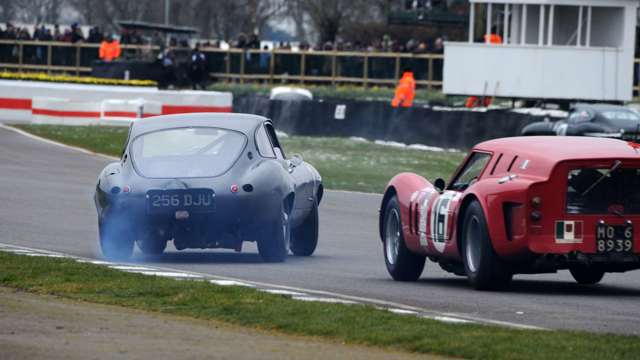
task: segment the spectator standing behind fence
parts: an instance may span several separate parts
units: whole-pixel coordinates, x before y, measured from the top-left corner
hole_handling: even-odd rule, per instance
[[[266,44],[263,48],[263,52],[260,53],[259,60],[259,64],[261,72],[265,73],[269,71],[269,69],[271,58],[271,53],[269,52],[269,48]]]
[[[121,54],[121,49],[118,41],[116,40],[114,35],[108,37],[104,40],[101,43],[99,51],[99,58],[104,61],[110,62],[118,58]]]
[[[392,107],[411,107],[415,96],[415,86],[416,86],[413,72],[407,69],[403,73],[403,74],[395,91],[395,95],[391,103]]]
[[[200,45],[196,45],[192,53],[191,57],[190,72],[190,76],[193,90],[197,90],[199,86],[199,88],[204,90],[206,85],[207,69],[206,57],[204,53],[200,51],[199,46]]]

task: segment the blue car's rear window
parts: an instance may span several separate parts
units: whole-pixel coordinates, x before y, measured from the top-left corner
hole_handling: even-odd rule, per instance
[[[190,127],[188,128],[177,128],[157,131],[141,135],[134,139],[130,148],[130,152],[135,168],[142,176],[150,178],[174,178],[213,177],[221,175],[230,169],[241,154],[246,144],[246,135],[235,131],[209,127]]]

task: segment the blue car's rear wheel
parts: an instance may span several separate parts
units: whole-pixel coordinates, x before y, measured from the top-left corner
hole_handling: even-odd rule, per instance
[[[125,223],[125,221],[110,220],[99,223],[99,243],[102,254],[105,258],[113,260],[126,260],[130,258],[133,252],[134,246],[134,234]]]
[[[259,253],[262,258],[265,262],[281,262],[285,261],[288,254],[290,235],[290,227],[288,214],[283,205],[280,210],[280,215],[279,219],[270,223],[265,226],[265,230],[257,242]]]
[[[292,231],[291,240],[291,250],[294,255],[299,256],[309,256],[313,254],[317,246],[319,233],[318,228],[319,219],[318,216],[318,208],[317,203],[314,202],[311,210],[304,221]]]
[[[138,247],[143,254],[150,255],[161,255],[166,248],[167,244],[167,239],[164,239],[153,231],[149,230],[141,235],[139,239],[136,239],[136,243]]]

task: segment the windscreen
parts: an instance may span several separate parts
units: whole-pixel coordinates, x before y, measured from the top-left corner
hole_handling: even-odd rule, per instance
[[[640,121],[640,115],[634,112],[627,110],[615,110],[611,111],[603,111],[602,114],[605,117],[610,120],[625,120]]]
[[[619,215],[640,214],[640,169],[617,166],[613,163],[611,168],[584,168],[571,170],[568,175],[567,204],[567,213],[572,214],[615,214]]]
[[[246,143],[246,137],[239,132],[216,128],[183,128],[162,130],[145,134],[138,137],[133,141],[130,152],[136,169],[142,176],[152,178],[179,178],[202,177],[214,177],[225,173],[241,155]]]

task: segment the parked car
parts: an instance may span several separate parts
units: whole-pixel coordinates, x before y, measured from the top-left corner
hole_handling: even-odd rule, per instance
[[[401,281],[415,281],[421,276],[427,258],[439,264],[444,270],[467,277],[475,289],[498,289],[507,285],[514,274],[545,273],[568,269],[579,284],[597,284],[607,272],[623,272],[640,268],[640,244],[636,229],[640,223],[640,145],[613,139],[582,137],[514,137],[487,141],[475,146],[453,175],[448,185],[441,178],[431,182],[416,173],[402,173],[392,179],[385,190],[379,220],[379,228],[387,270],[393,279]]]
[[[322,200],[323,188],[321,177],[314,167],[307,163],[298,155],[287,158],[270,121],[260,116],[237,114],[217,114],[202,113],[162,116],[139,120],[132,124],[120,161],[109,164],[100,174],[94,197],[98,215],[100,249],[107,258],[126,259],[132,255],[135,243],[144,254],[162,254],[170,240],[177,250],[189,248],[228,248],[241,251],[243,241],[257,241],[259,253],[266,262],[284,262],[290,248],[294,255],[310,256],[315,250],[318,239],[318,206]]]
[[[537,135],[584,136],[619,138],[629,140],[640,140],[640,113],[622,106],[602,104],[576,104],[566,120],[561,120],[553,122],[547,121],[538,122],[530,124],[523,128],[521,134],[526,136]]]

